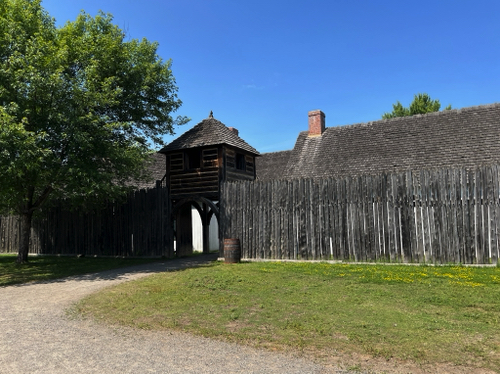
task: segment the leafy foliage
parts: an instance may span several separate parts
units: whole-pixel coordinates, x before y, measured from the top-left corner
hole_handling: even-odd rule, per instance
[[[2,181],[0,185],[0,211],[29,216],[52,198],[63,198],[79,207],[88,206],[105,198],[119,196],[131,188],[131,182],[146,179],[145,166],[149,159],[151,145],[162,145],[162,135],[173,133],[174,126],[188,122],[184,117],[173,118],[171,114],[181,106],[171,68],[171,60],[164,62],[157,54],[157,44],[143,39],[126,41],[124,32],[112,23],[112,15],[100,13],[94,18],[83,12],[74,20],[57,29],[54,21],[42,7],[40,0],[0,0],[0,173]]]
[[[412,116],[418,114],[423,114],[440,111],[441,105],[439,100],[433,100],[428,94],[424,93],[420,93],[416,95],[414,95],[414,99],[409,107],[404,107],[398,100],[393,106],[393,111],[389,113],[384,113],[382,116],[383,119],[388,119],[398,117]],[[451,110],[451,105],[449,105],[443,110]]]

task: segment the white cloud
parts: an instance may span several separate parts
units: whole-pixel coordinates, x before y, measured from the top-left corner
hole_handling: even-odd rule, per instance
[[[260,90],[265,89],[265,86],[258,86],[254,84],[249,84],[247,85],[243,85],[242,88],[248,90]]]

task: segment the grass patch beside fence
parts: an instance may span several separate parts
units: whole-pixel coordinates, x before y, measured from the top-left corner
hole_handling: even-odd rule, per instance
[[[439,267],[293,263],[245,263],[230,265],[216,263],[208,266],[158,274],[144,279],[119,285],[88,297],[76,306],[77,311],[110,323],[117,323],[145,329],[176,329],[210,337],[276,349],[296,349],[326,358],[335,351],[368,354],[375,357],[403,359],[425,364],[442,362],[500,370],[500,268]]]
[[[124,258],[107,258],[81,257],[81,258],[65,256],[30,256],[28,264],[19,265],[15,263],[16,255],[0,255],[0,286],[5,286],[14,284],[25,283],[36,281],[42,281],[61,278],[74,275],[78,275],[97,272],[112,269],[142,264],[150,262],[158,261],[158,259]]]

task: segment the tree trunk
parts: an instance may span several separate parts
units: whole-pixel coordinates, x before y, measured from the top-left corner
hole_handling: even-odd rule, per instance
[[[21,228],[20,233],[19,249],[17,258],[16,263],[21,264],[28,262],[28,257],[30,237],[31,233],[32,219],[33,212],[29,210],[29,212],[21,214],[20,219],[20,224]]]

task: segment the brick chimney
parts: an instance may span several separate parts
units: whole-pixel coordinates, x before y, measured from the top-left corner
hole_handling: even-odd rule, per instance
[[[239,132],[236,128],[232,127],[228,127],[229,130],[238,136],[239,134]]]
[[[325,130],[325,114],[320,110],[313,110],[315,111],[310,111],[308,112],[309,122],[309,132],[308,136],[310,137],[317,136],[321,136],[322,134]]]

